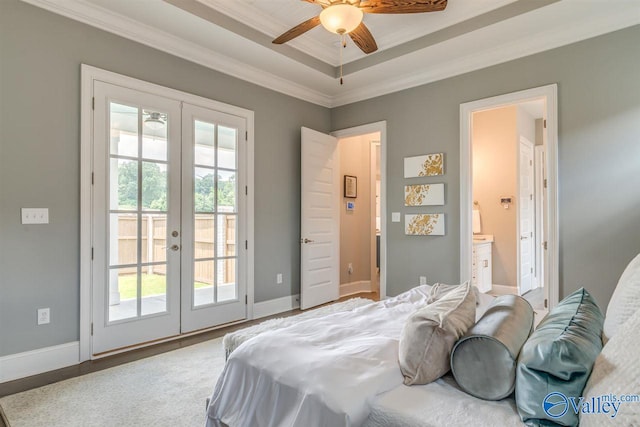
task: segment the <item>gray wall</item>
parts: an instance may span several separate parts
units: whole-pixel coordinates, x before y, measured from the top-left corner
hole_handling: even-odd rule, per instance
[[[630,29],[447,80],[339,108],[328,110],[236,79],[14,0],[0,0],[0,356],[77,340],[79,317],[79,134],[80,66],[81,62],[255,111],[256,139],[256,269],[256,302],[298,293],[299,289],[299,145],[300,125],[323,131],[388,120],[388,211],[403,211],[402,159],[406,156],[445,151],[445,167],[447,230],[446,237],[405,237],[402,224],[388,223],[388,292],[395,295],[417,283],[419,275],[426,275],[429,281],[457,282],[459,274],[459,169],[459,103],[555,82],[559,83],[561,291],[563,295],[584,284],[604,307],[625,264],[640,251],[640,144],[636,143],[640,130],[640,57],[636,55],[640,26]],[[51,224],[47,226],[20,226],[20,207],[49,207]],[[51,325],[36,327],[36,308],[51,307]],[[284,273],[284,285],[275,285],[275,274]]]
[[[640,250],[640,113],[640,57],[637,46],[640,39],[640,25],[625,30],[434,83],[338,108],[332,109],[332,128],[339,129],[380,120],[387,120],[388,156],[387,219],[392,211],[406,212],[402,202],[403,174],[403,157],[442,151],[446,153],[445,163],[446,203],[447,235],[443,237],[412,237],[404,235],[402,224],[388,222],[388,293],[393,295],[405,290],[417,282],[419,275],[426,275],[429,282],[458,282],[459,276],[459,108],[461,103],[557,82],[559,90],[559,138],[560,292],[562,297],[581,286],[589,289],[604,310],[623,268]]]
[[[330,130],[330,113],[327,109],[262,88],[133,42],[14,0],[0,0],[0,356],[77,340],[79,336],[79,307],[80,65],[84,63],[252,110],[255,114],[255,209],[256,302],[299,293],[299,281],[300,127],[304,126],[326,132]],[[51,224],[36,226],[20,225],[20,207],[49,207]],[[36,327],[36,308],[51,307],[51,325]],[[284,284],[276,285],[277,272],[283,272]]]

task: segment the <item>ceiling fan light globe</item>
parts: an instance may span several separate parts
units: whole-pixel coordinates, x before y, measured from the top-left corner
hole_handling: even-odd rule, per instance
[[[320,14],[320,21],[324,28],[331,32],[338,34],[345,34],[351,32],[359,26],[363,18],[363,12],[358,8],[349,4],[335,4],[324,9]]]
[[[145,124],[149,129],[154,130],[158,130],[163,128],[165,124],[164,122],[159,119],[147,119],[146,121],[145,119]]]
[[[148,117],[144,120],[144,124],[150,129],[154,130],[158,130],[164,127],[165,123],[161,114],[157,112],[150,112]]]

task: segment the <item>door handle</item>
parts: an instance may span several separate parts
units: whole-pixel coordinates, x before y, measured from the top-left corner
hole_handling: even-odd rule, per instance
[[[303,238],[305,239],[300,239],[300,242],[303,243],[311,243],[315,241],[307,238]]]
[[[171,251],[176,251],[180,250],[180,246],[178,244],[174,244],[170,246],[169,249],[173,250]]]
[[[529,238],[529,236],[522,236],[521,235],[520,240],[525,240]]]

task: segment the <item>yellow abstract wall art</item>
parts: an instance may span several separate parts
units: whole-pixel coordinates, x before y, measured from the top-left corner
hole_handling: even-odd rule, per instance
[[[445,235],[445,217],[443,213],[439,213],[435,214],[405,214],[405,235]]]
[[[444,174],[444,153],[435,153],[426,155],[410,157],[406,157],[404,160],[404,178],[411,178],[429,176],[436,176]]]
[[[444,205],[444,186],[443,182],[438,184],[430,184],[408,185],[404,187],[405,193],[405,206],[423,206]]]

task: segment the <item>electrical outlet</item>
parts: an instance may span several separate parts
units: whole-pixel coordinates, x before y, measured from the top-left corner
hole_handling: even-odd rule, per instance
[[[49,324],[50,322],[50,308],[43,308],[37,310],[37,323],[38,325]]]
[[[282,273],[278,273],[276,276],[276,280],[277,284],[282,284],[283,282],[283,277]]]
[[[426,276],[419,276],[419,284],[421,285],[425,285],[427,284],[427,280]]]
[[[353,268],[352,263],[348,263],[348,274],[353,274]]]

